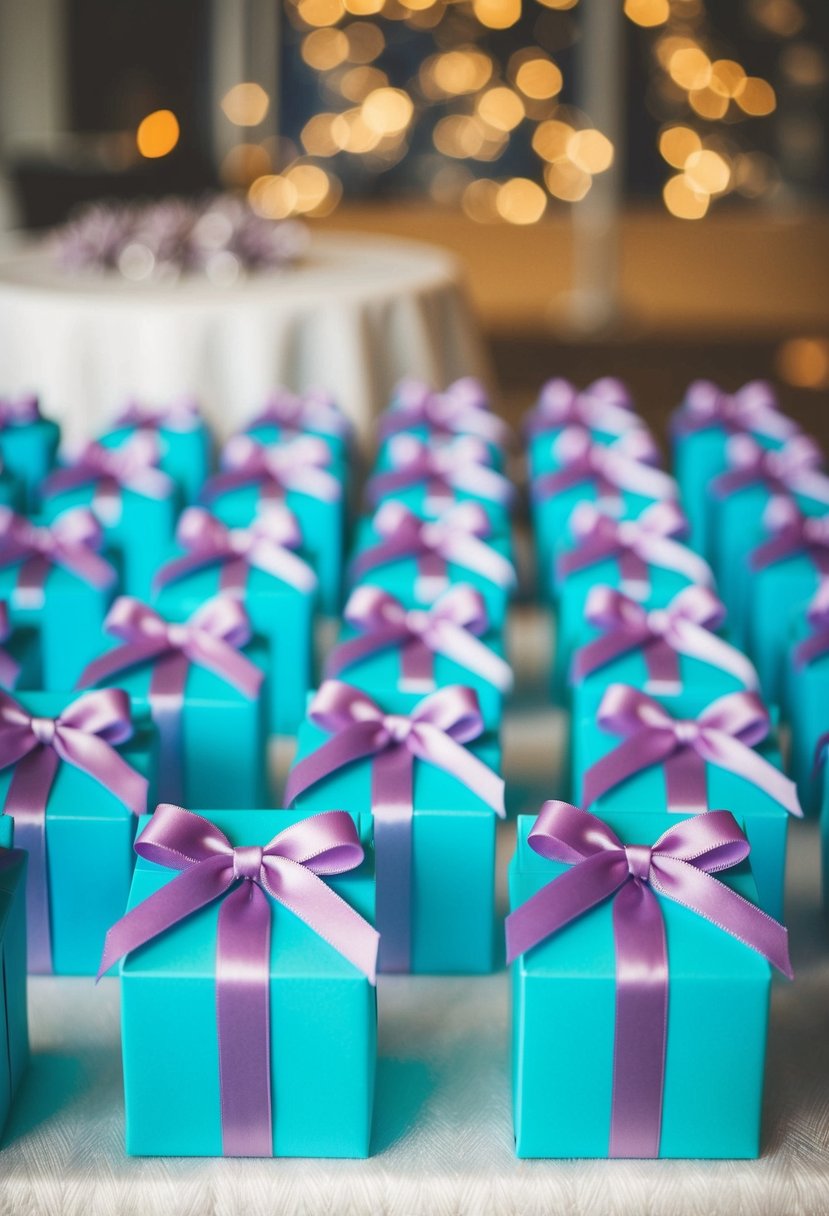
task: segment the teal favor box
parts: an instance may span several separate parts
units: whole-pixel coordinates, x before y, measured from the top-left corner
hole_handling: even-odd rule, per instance
[[[210,433],[204,422],[195,415],[187,426],[160,425],[152,427],[151,434],[156,438],[158,445],[158,467],[172,479],[179,488],[181,500],[185,505],[195,502],[211,471],[212,446]],[[100,437],[99,442],[107,448],[119,448],[144,429],[139,425],[117,425]]]
[[[27,1004],[26,902],[27,857],[21,850],[16,857],[7,857],[3,851],[12,848],[13,822],[8,816],[0,816],[0,1135],[4,1127],[29,1059],[29,1046]]]
[[[411,972],[419,974],[478,974],[490,972],[494,963],[496,813],[459,779],[428,763],[414,759],[412,843]],[[295,806],[306,815],[336,807],[358,815],[371,814],[372,759],[365,758],[336,771],[296,797]],[[332,736],[306,719],[299,730],[295,764],[323,745]],[[491,735],[464,745],[496,772],[500,768],[500,746]],[[399,712],[409,712],[420,698],[401,695]],[[383,971],[382,923],[377,925],[381,934],[380,967]]]
[[[257,698],[251,699],[220,676],[207,668],[191,663],[187,670],[181,706],[181,732],[183,792],[168,784],[163,765],[159,765],[155,790],[158,801],[182,801],[188,806],[211,807],[233,805],[267,805],[266,754],[266,719],[269,693],[267,673]],[[154,698],[149,695],[155,664],[147,662],[121,670],[97,686],[122,688],[129,693],[136,714],[152,716]],[[239,651],[266,673],[269,669],[268,649],[262,641],[254,640]],[[105,635],[98,649],[98,655],[116,649],[122,644]]]
[[[747,620],[747,648],[757,668],[765,698],[771,703],[779,703],[783,692],[787,643],[793,621],[805,613],[808,604],[817,590],[821,579],[819,569],[807,552],[799,552],[774,564],[752,572]]]
[[[0,462],[4,471],[0,479],[0,501],[7,505],[29,512],[35,511],[39,505],[41,485],[55,464],[60,437],[60,429],[54,421],[40,417],[29,422],[13,423],[0,428]]]
[[[45,816],[46,862],[53,972],[65,975],[94,975],[98,969],[106,931],[123,913],[129,891],[134,859],[132,848],[138,818],[118,797],[89,775],[65,761],[60,763],[47,801]],[[150,799],[156,763],[156,735],[148,716],[133,705],[133,737],[115,748],[124,761],[150,781]],[[14,696],[31,715],[56,718],[78,695],[23,691]],[[4,811],[15,769],[10,766],[0,771],[0,805],[10,823],[15,815]],[[33,881],[31,866],[28,881]]]
[[[773,918],[782,919],[784,908],[784,882],[789,813],[769,794],[744,778],[714,764],[705,763],[708,810],[729,810],[743,827],[751,846],[752,867],[761,906]],[[673,814],[668,811],[664,766],[656,764],[633,775],[598,798],[589,810],[615,828],[617,815],[642,807],[653,808],[654,815],[674,821],[689,817],[685,813]],[[573,760],[573,803],[583,805],[583,780],[587,768],[620,745],[622,739],[603,730],[592,716],[573,722],[572,756]],[[782,763],[777,740],[766,741],[754,750],[780,770]],[[655,839],[661,829],[653,834]]]
[[[795,652],[798,646],[817,631],[810,628],[803,613],[795,614],[784,664],[781,687],[782,693],[782,713],[790,728],[789,757],[788,771],[797,784],[801,805],[806,815],[816,815],[820,812],[822,791],[825,780],[825,757],[820,761],[816,755],[819,742],[829,731],[829,650],[807,663],[796,663]]]
[[[292,586],[256,567],[249,567],[242,599],[254,632],[266,646],[265,668],[269,674],[267,684],[266,733],[295,734],[302,719],[312,674],[313,630],[315,595]],[[166,586],[155,594],[154,603],[168,620],[184,622],[203,604],[221,591],[221,566],[214,565],[193,573]],[[202,799],[190,799],[192,804],[209,805]]]
[[[272,919],[270,977],[271,1075],[274,1155],[282,1157],[364,1158],[369,1155],[376,1055],[376,1001],[374,988],[361,972],[282,904],[269,900]],[[216,937],[220,900],[214,901],[134,952],[121,963],[121,1005],[127,1153],[148,1156],[221,1156],[222,1148],[216,1008]],[[215,810],[207,814],[235,846],[265,845],[279,832],[305,816],[284,810]],[[359,869],[324,881],[366,919],[373,922],[374,894],[369,818],[356,819],[367,858]],[[137,858],[128,908],[137,907],[177,876],[177,871]]]
[[[657,894],[666,929],[669,969],[669,994],[660,1158],[738,1159],[758,1157],[770,986],[770,966],[761,956],[691,910]],[[607,1158],[609,1153],[614,1049],[616,978],[612,901],[607,899],[516,960],[512,967],[512,1035],[514,1124],[517,1155],[522,1158]],[[514,910],[571,867],[541,858],[530,849],[526,839],[535,819],[522,815],[518,820],[517,849],[509,870],[510,907]],[[624,842],[651,844],[677,820],[655,809],[663,804],[657,800],[649,812],[621,808],[603,817]],[[717,874],[718,879],[753,901],[756,889],[746,865]]]

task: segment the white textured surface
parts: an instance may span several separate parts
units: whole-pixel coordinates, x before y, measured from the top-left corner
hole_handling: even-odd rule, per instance
[[[482,372],[482,350],[458,282],[457,266],[448,254],[427,244],[315,233],[307,260],[299,268],[280,274],[255,276],[225,289],[196,278],[176,284],[130,283],[114,275],[103,277],[61,274],[45,251],[23,247],[0,257],[0,392],[39,391],[47,413],[61,420],[73,441],[99,430],[131,397],[159,403],[195,393],[217,433],[225,435],[261,408],[269,391],[280,384],[295,388],[328,388],[363,429],[385,403],[395,382],[404,375],[417,375],[440,386],[461,375]]]
[[[508,992],[505,972],[481,979],[385,978],[380,981],[381,1032],[373,1158],[365,1162],[253,1161],[130,1159],[124,1156],[116,981],[105,981],[96,989],[86,980],[34,980],[30,988],[34,1061],[0,1153],[0,1216],[102,1216],[114,1213],[208,1216],[422,1216],[704,1216],[716,1212],[753,1216],[825,1216],[829,1211],[829,941],[818,910],[818,846],[815,825],[795,824],[791,840],[789,917],[797,982],[774,984],[764,1124],[764,1155],[758,1162],[519,1162],[512,1153],[508,1051]],[[517,658],[527,676],[506,725],[507,776],[515,803],[530,811],[550,792],[560,737],[560,718],[539,704],[537,681],[547,666],[538,632],[519,616],[514,631]],[[512,830],[507,824],[502,835],[501,874],[511,849]]]

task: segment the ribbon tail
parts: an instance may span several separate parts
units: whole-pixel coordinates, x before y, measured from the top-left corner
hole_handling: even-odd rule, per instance
[[[334,678],[356,664],[385,649],[389,649],[400,644],[405,635],[404,631],[393,626],[379,626],[367,632],[338,643],[330,653],[325,664],[325,678]]]
[[[448,621],[438,626],[436,633],[436,651],[455,662],[482,677],[503,693],[511,691],[513,684],[513,672],[508,662],[472,633]]]
[[[504,794],[505,784],[502,778],[476,755],[443,731],[424,721],[416,725],[414,736],[416,754],[423,760],[440,768],[454,776],[485,802],[500,817],[505,817]]]
[[[374,722],[357,723],[333,734],[321,747],[295,763],[288,775],[284,796],[287,804],[292,805],[296,797],[334,772],[357,760],[376,753],[377,726]]]
[[[802,818],[803,812],[800,806],[796,785],[773,764],[753,748],[723,732],[717,731],[713,741],[707,742],[703,734],[704,758],[737,774],[764,791],[794,816]]]
[[[642,739],[637,733],[626,739],[616,748],[593,763],[584,773],[582,805],[586,810],[600,797],[635,774],[663,761],[673,749],[673,737],[666,732],[664,739],[657,739],[654,733],[649,733],[649,737]]]
[[[561,874],[507,916],[505,924],[506,936],[506,960],[509,965],[516,959],[586,912],[612,895],[628,878],[628,866],[623,854],[612,855],[602,852],[594,855]]]
[[[39,746],[20,760],[16,765],[6,799],[4,811],[14,819],[15,846],[27,850],[29,858],[26,894],[27,914],[28,971],[38,974],[51,974],[53,970],[46,819],[46,807],[60,761],[53,748]]]

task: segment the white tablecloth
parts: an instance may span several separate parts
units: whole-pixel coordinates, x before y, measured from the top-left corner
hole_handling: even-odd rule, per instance
[[[789,871],[789,918],[796,983],[774,982],[761,1160],[738,1162],[517,1161],[512,1150],[509,1061],[508,979],[504,970],[485,978],[380,977],[380,1035],[373,1157],[365,1161],[129,1159],[123,1153],[123,1104],[121,1088],[117,981],[37,979],[31,982],[32,1066],[0,1152],[0,1216],[364,1216],[752,1216],[825,1216],[829,1209],[829,941],[818,908],[818,844],[815,824],[793,824]],[[561,717],[543,705],[544,645],[540,619],[520,613],[513,622],[514,654],[526,675],[505,726],[505,771],[512,804],[532,812],[551,793],[561,736]],[[500,891],[515,829],[505,824],[499,852]],[[567,1095],[550,1094],[550,1101],[567,1101]]]
[[[317,233],[301,266],[281,273],[257,275],[226,288],[196,277],[176,284],[130,283],[116,275],[68,275],[61,272],[44,246],[15,247],[0,256],[0,394],[38,390],[46,411],[65,422],[68,436],[77,440],[99,429],[132,396],[159,404],[184,394],[195,394],[222,436],[248,418],[275,386],[328,388],[364,431],[400,376],[416,375],[440,387],[463,374],[480,374],[485,368],[480,341],[469,313],[454,260],[440,249],[414,242]]]

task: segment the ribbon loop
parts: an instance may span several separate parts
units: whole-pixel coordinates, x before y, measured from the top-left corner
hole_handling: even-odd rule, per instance
[[[202,493],[202,501],[208,504],[221,495],[252,484],[261,484],[263,497],[267,503],[278,501],[290,490],[331,503],[339,501],[342,495],[341,481],[331,472],[332,452],[323,438],[308,434],[301,434],[296,438],[275,444],[262,443],[250,434],[243,433],[232,437],[224,447],[221,457],[222,471],[209,480]]]
[[[764,380],[751,380],[731,395],[709,380],[697,380],[690,385],[682,405],[673,417],[672,424],[676,432],[680,434],[720,427],[730,434],[746,431],[783,441],[798,432],[797,425],[780,412],[776,395],[772,386]]]
[[[302,394],[294,394],[285,389],[278,389],[269,397],[264,409],[249,422],[246,430],[273,425],[285,430],[298,432],[311,431],[342,438],[347,437],[350,429],[349,422],[331,395],[321,390],[310,390]]]
[[[496,446],[508,446],[511,436],[505,423],[489,410],[486,392],[481,382],[471,376],[457,381],[442,392],[435,392],[424,383],[413,379],[400,381],[394,393],[395,403],[383,416],[380,426],[381,438],[421,426],[436,436],[461,435],[467,434],[477,436]]]

